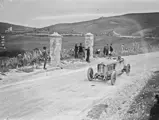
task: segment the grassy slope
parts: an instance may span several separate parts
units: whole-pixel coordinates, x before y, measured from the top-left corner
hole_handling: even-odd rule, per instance
[[[154,28],[158,26],[159,26],[159,13],[138,13],[133,14],[128,14],[120,16],[109,17],[105,17],[88,21],[74,23],[66,24],[60,24],[49,26],[38,30],[45,30],[56,31],[62,33],[71,33],[69,32],[76,33],[84,33],[91,32],[95,34],[97,34],[104,33],[113,29],[117,32],[123,35],[132,35],[132,34],[142,30],[145,29]]]
[[[22,36],[16,36],[11,35],[6,37],[6,46],[8,49],[8,51],[17,50],[31,50],[35,48],[40,48],[41,50],[43,46],[47,46],[45,47],[49,48],[49,38],[47,37],[40,37]],[[132,43],[134,41],[138,42],[142,44],[146,42],[152,45],[158,45],[158,39],[152,40],[154,39],[137,39],[119,38],[110,36],[106,36],[102,35],[104,36],[95,36],[94,48],[96,49],[99,48],[103,49],[103,46],[107,44],[113,43],[113,46],[117,49],[119,49],[122,43],[131,45],[133,45],[129,43]],[[77,43],[79,44],[80,42],[84,44],[84,37],[63,37],[63,39],[62,48],[67,49],[73,48],[76,42]]]
[[[146,14],[129,14],[121,16],[110,17],[104,18],[95,19],[95,20],[81,22],[69,24],[59,24],[47,27],[37,30],[38,31],[44,30],[48,30],[51,32],[56,31],[62,33],[68,33],[72,32],[73,33],[82,33],[91,32],[96,34],[100,34],[102,33],[111,31],[113,29],[118,33],[125,35],[137,34],[139,32],[138,31],[147,33],[152,32],[152,27],[154,32],[155,30],[155,34],[159,34],[158,30],[159,20],[159,13],[148,13]],[[7,47],[9,51],[15,50],[22,50],[22,49],[26,50],[30,50],[36,48],[40,48],[40,49],[44,46],[45,46],[49,47],[49,38],[47,37],[34,37],[22,35],[6,35],[6,47]],[[158,45],[158,39],[138,39],[118,38],[117,37],[104,35],[105,36],[95,36],[95,49],[98,48],[103,48],[103,45],[108,43],[113,43],[115,47],[119,48],[120,44],[123,44],[121,43],[128,44],[133,42],[131,41],[136,41],[140,43],[146,42],[152,45]],[[67,49],[69,48],[73,48],[75,43],[80,43],[80,42],[84,43],[84,37],[64,37],[63,40],[63,48]],[[10,27],[10,25],[8,24],[0,23],[0,30]],[[15,29],[13,24],[13,30],[16,29],[26,30],[26,28],[22,26],[16,26]]]
[[[39,37],[23,36],[16,36],[10,35],[12,36],[7,36],[6,39],[6,48],[7,46],[8,50],[19,49],[30,50],[36,48],[40,48],[41,50],[43,46],[45,46],[49,47],[49,38],[47,37]],[[106,44],[114,43],[119,44],[124,43],[126,44],[131,43],[132,39],[118,38],[114,37],[102,36],[96,36],[95,39],[94,47],[97,48],[103,48],[103,45]],[[63,41],[62,46],[64,49],[69,49],[74,47],[75,43],[78,43],[79,45],[80,42],[84,44],[84,37],[63,37]],[[138,41],[137,38],[136,41]]]
[[[159,110],[158,112],[159,106],[156,104],[154,104],[154,100],[155,94],[158,94],[159,86],[159,71],[156,71],[155,74],[151,80],[149,80],[145,87],[143,89],[135,99],[131,106],[130,107],[130,108],[126,114],[124,119],[122,120],[158,120],[159,118]],[[158,115],[154,114],[156,115],[152,117],[152,115],[150,113],[151,110],[155,111]]]

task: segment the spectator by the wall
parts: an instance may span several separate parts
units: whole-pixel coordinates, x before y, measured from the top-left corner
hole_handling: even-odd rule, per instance
[[[81,42],[80,44],[78,54],[81,60],[82,58],[83,60],[84,52],[83,47]]]
[[[75,46],[74,50],[75,56],[75,58],[78,58],[78,47],[76,43]]]
[[[104,58],[106,55],[106,45],[105,47],[104,45],[103,52]]]
[[[86,50],[87,54],[86,53],[87,57],[86,55],[86,61],[89,62],[90,62],[90,48],[89,46]]]
[[[43,47],[43,52],[44,64],[43,69],[46,69],[47,59],[48,55],[47,54],[46,47]]]
[[[110,44],[109,51],[109,58],[113,57],[112,56],[113,50],[112,44]]]

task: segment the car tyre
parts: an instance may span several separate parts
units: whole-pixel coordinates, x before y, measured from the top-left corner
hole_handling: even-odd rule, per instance
[[[116,71],[113,71],[111,75],[111,85],[114,85],[116,80]]]
[[[93,68],[89,68],[87,72],[87,76],[89,81],[92,81],[93,79]]]

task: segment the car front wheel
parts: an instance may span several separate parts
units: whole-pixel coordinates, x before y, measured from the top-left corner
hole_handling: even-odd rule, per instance
[[[111,85],[114,85],[116,80],[116,71],[113,71],[111,75]]]
[[[87,76],[89,81],[92,81],[93,79],[93,68],[89,68],[87,72]]]

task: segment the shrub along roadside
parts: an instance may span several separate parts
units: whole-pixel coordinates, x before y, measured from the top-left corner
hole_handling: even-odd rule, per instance
[[[2,58],[1,56],[0,61],[0,72],[4,73],[5,72],[9,72],[10,68],[11,69],[21,68],[22,71],[27,71],[29,70],[24,70],[24,67],[22,70],[22,67],[29,66],[37,66],[41,65],[44,61],[43,58],[42,51],[36,48],[37,49],[35,49],[31,51],[27,51],[23,52],[19,51],[19,52],[16,51],[14,54],[14,52],[10,52],[11,54],[6,57],[6,55]],[[72,49],[68,50],[62,50],[61,56],[61,60],[65,59],[69,59],[73,57],[74,53],[73,53]],[[50,62],[50,61],[49,57],[50,58],[48,55],[48,62]],[[15,55],[18,53],[21,53],[16,56]],[[16,57],[7,57],[9,56],[14,56]],[[30,69],[29,71],[34,71]]]
[[[38,66],[42,64],[43,62],[43,58],[42,51],[40,49],[36,48],[34,50],[30,51],[15,51],[9,52],[10,54],[5,56],[5,58],[0,58],[0,72],[7,72],[11,69],[15,69],[20,67],[29,66],[34,66],[32,65]],[[131,45],[130,48],[129,47],[127,51],[116,50],[114,47],[114,51],[113,56],[115,56],[122,55],[120,56],[134,55],[143,53],[147,52],[151,52],[158,51],[159,49],[159,47],[157,46],[149,46],[149,48],[139,47],[136,49],[134,49]],[[74,53],[73,49],[68,50],[64,50],[64,48],[61,53],[61,60],[69,59],[73,58],[74,54]],[[17,53],[21,53],[19,54],[17,56]],[[103,56],[101,52],[101,57]],[[48,59],[48,63],[49,61],[51,59]],[[21,71],[25,71],[24,69]],[[49,55],[48,58],[50,58]]]

